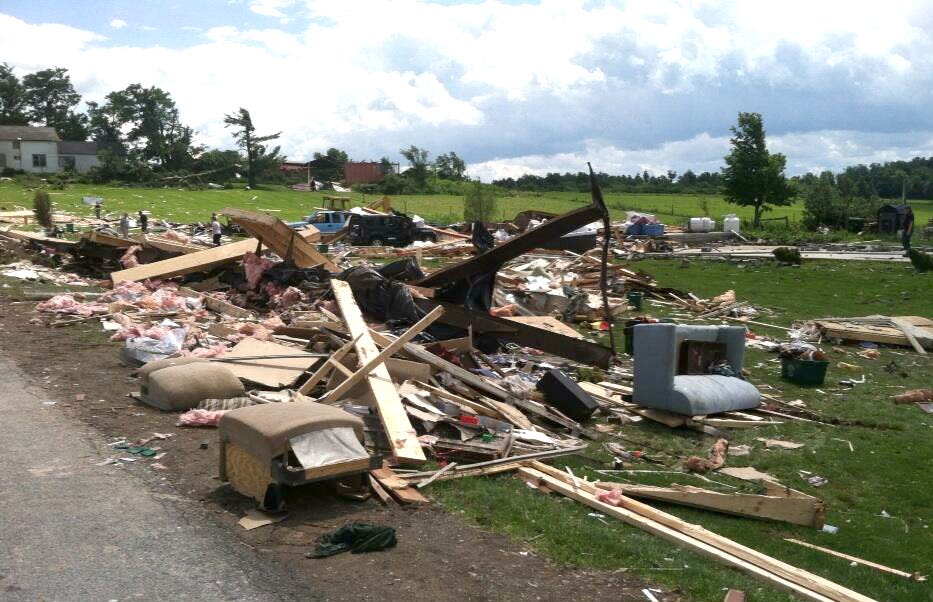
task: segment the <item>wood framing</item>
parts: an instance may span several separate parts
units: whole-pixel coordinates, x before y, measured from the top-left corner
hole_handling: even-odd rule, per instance
[[[229,218],[233,222],[242,227],[271,250],[284,259],[290,257],[293,263],[300,268],[308,268],[320,266],[326,270],[333,273],[340,271],[337,266],[315,248],[306,238],[321,234],[317,230],[309,227],[299,232],[293,229],[280,219],[266,214],[257,213],[234,208],[225,208],[221,213]]]

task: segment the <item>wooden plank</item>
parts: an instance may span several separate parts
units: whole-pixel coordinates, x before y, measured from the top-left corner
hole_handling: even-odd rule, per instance
[[[618,506],[601,502],[595,497],[598,491],[592,484],[576,479],[571,484],[569,475],[535,461],[532,468],[519,469],[520,474],[536,483],[583,503],[605,514],[616,517],[633,526],[640,528],[681,546],[759,578],[777,587],[791,592],[803,599],[824,602],[831,600],[835,602],[877,602],[870,598],[821,577],[785,563],[692,524],[627,497],[623,495]]]
[[[273,388],[282,388],[291,386],[297,378],[319,359],[318,356],[290,347],[271,342],[258,340],[254,338],[245,338],[221,359],[230,360],[239,357],[273,356],[266,359],[256,359],[237,361],[225,361],[224,366],[232,371],[238,378]],[[274,356],[293,356],[280,358]]]
[[[283,221],[273,216],[234,208],[225,208],[221,213],[246,230],[283,259],[290,255],[294,264],[301,268],[307,268],[320,266],[330,272],[335,273],[340,271],[339,267],[318,251],[305,237],[313,237],[320,234],[316,229],[305,228],[301,233],[291,228]]]
[[[917,581],[926,581],[926,577],[916,573],[911,573],[903,571],[846,554],[799,540],[791,538],[785,538],[786,541],[823,552],[852,562],[856,564],[872,568],[888,573],[900,576]]]
[[[423,463],[426,459],[415,431],[411,424],[387,369],[384,363],[380,363],[366,377],[374,398],[379,415],[387,436],[392,446],[392,454],[398,462]],[[350,285],[346,282],[334,279],[331,283],[334,294],[350,333],[356,340],[355,347],[361,362],[365,365],[378,356],[379,352],[354,298]]]
[[[242,259],[246,252],[255,251],[258,243],[255,239],[247,239],[238,242],[211,248],[193,253],[114,272],[110,276],[114,284],[127,281],[137,281],[158,278],[167,278],[202,271],[207,271],[219,266]]]
[[[343,398],[346,393],[382,364],[384,368],[384,362],[402,348],[406,343],[410,341],[443,314],[443,308],[438,307],[425,316],[389,345],[367,361],[355,372],[350,375],[334,389],[329,392],[321,399],[319,403],[332,403]],[[358,346],[360,337],[356,337]],[[385,372],[388,376],[388,368]]]
[[[340,362],[354,347],[356,340],[355,337],[353,340],[345,344],[332,355],[298,390],[299,394],[308,395],[318,383],[328,376],[333,369],[334,362]]]
[[[914,329],[921,330],[906,321],[896,317],[891,317],[890,321],[901,330],[912,347],[921,355],[925,355],[926,351],[920,343],[914,333]]]
[[[576,329],[551,316],[515,316],[513,317],[507,317],[506,319],[552,332],[574,338],[581,339],[585,338]]]
[[[409,486],[408,482],[402,479],[393,471],[389,467],[384,467],[379,469],[374,469],[370,473],[373,477],[401,503],[405,504],[420,503],[429,503],[428,499],[415,488]]]
[[[596,482],[597,487],[604,489],[620,489],[623,494],[634,497],[650,499],[746,517],[773,520],[817,528],[822,528],[825,517],[825,507],[820,499],[813,497],[792,497],[759,495],[736,493],[723,493],[690,486],[659,487],[618,483]]]
[[[388,505],[395,503],[394,499],[371,474],[368,477],[371,488],[375,494],[379,497],[383,504]]]

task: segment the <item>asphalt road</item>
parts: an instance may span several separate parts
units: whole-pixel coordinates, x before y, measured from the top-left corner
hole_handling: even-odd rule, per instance
[[[0,599],[5,602],[34,601],[126,601],[131,600],[264,601],[315,600],[313,592],[244,545],[195,502],[173,494],[168,486],[135,475],[131,469],[97,465],[114,454],[94,430],[72,423],[58,408],[42,403],[50,397],[29,386],[21,374],[6,358],[0,358],[0,493]]]

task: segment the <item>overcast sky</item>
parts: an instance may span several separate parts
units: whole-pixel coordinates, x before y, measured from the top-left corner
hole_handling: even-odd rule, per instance
[[[489,179],[529,172],[581,171],[589,159],[597,170],[615,173],[718,170],[728,149],[729,130],[740,110],[762,112],[772,150],[787,154],[790,174],[933,153],[933,3],[925,0],[733,2],[643,0],[638,2],[569,0],[458,2],[347,0],[201,0],[197,2],[1,0],[0,5],[0,57],[22,74],[53,66],[68,67],[77,90],[89,101],[133,83],[158,86],[173,94],[185,122],[197,130],[199,141],[215,147],[232,146],[222,116],[242,106],[250,110],[261,133],[283,130],[281,145],[291,160],[302,160],[332,145],[347,150],[353,159],[401,158],[397,149],[414,144],[437,154],[453,150],[467,161],[470,175]]]

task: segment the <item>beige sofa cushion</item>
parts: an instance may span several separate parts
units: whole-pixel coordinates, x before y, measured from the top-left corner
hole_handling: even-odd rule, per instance
[[[351,427],[361,442],[363,441],[363,421],[358,417],[338,408],[310,401],[261,404],[229,411],[221,419],[219,425],[221,440],[236,444],[267,463],[289,451],[289,439],[311,431],[339,427]]]

